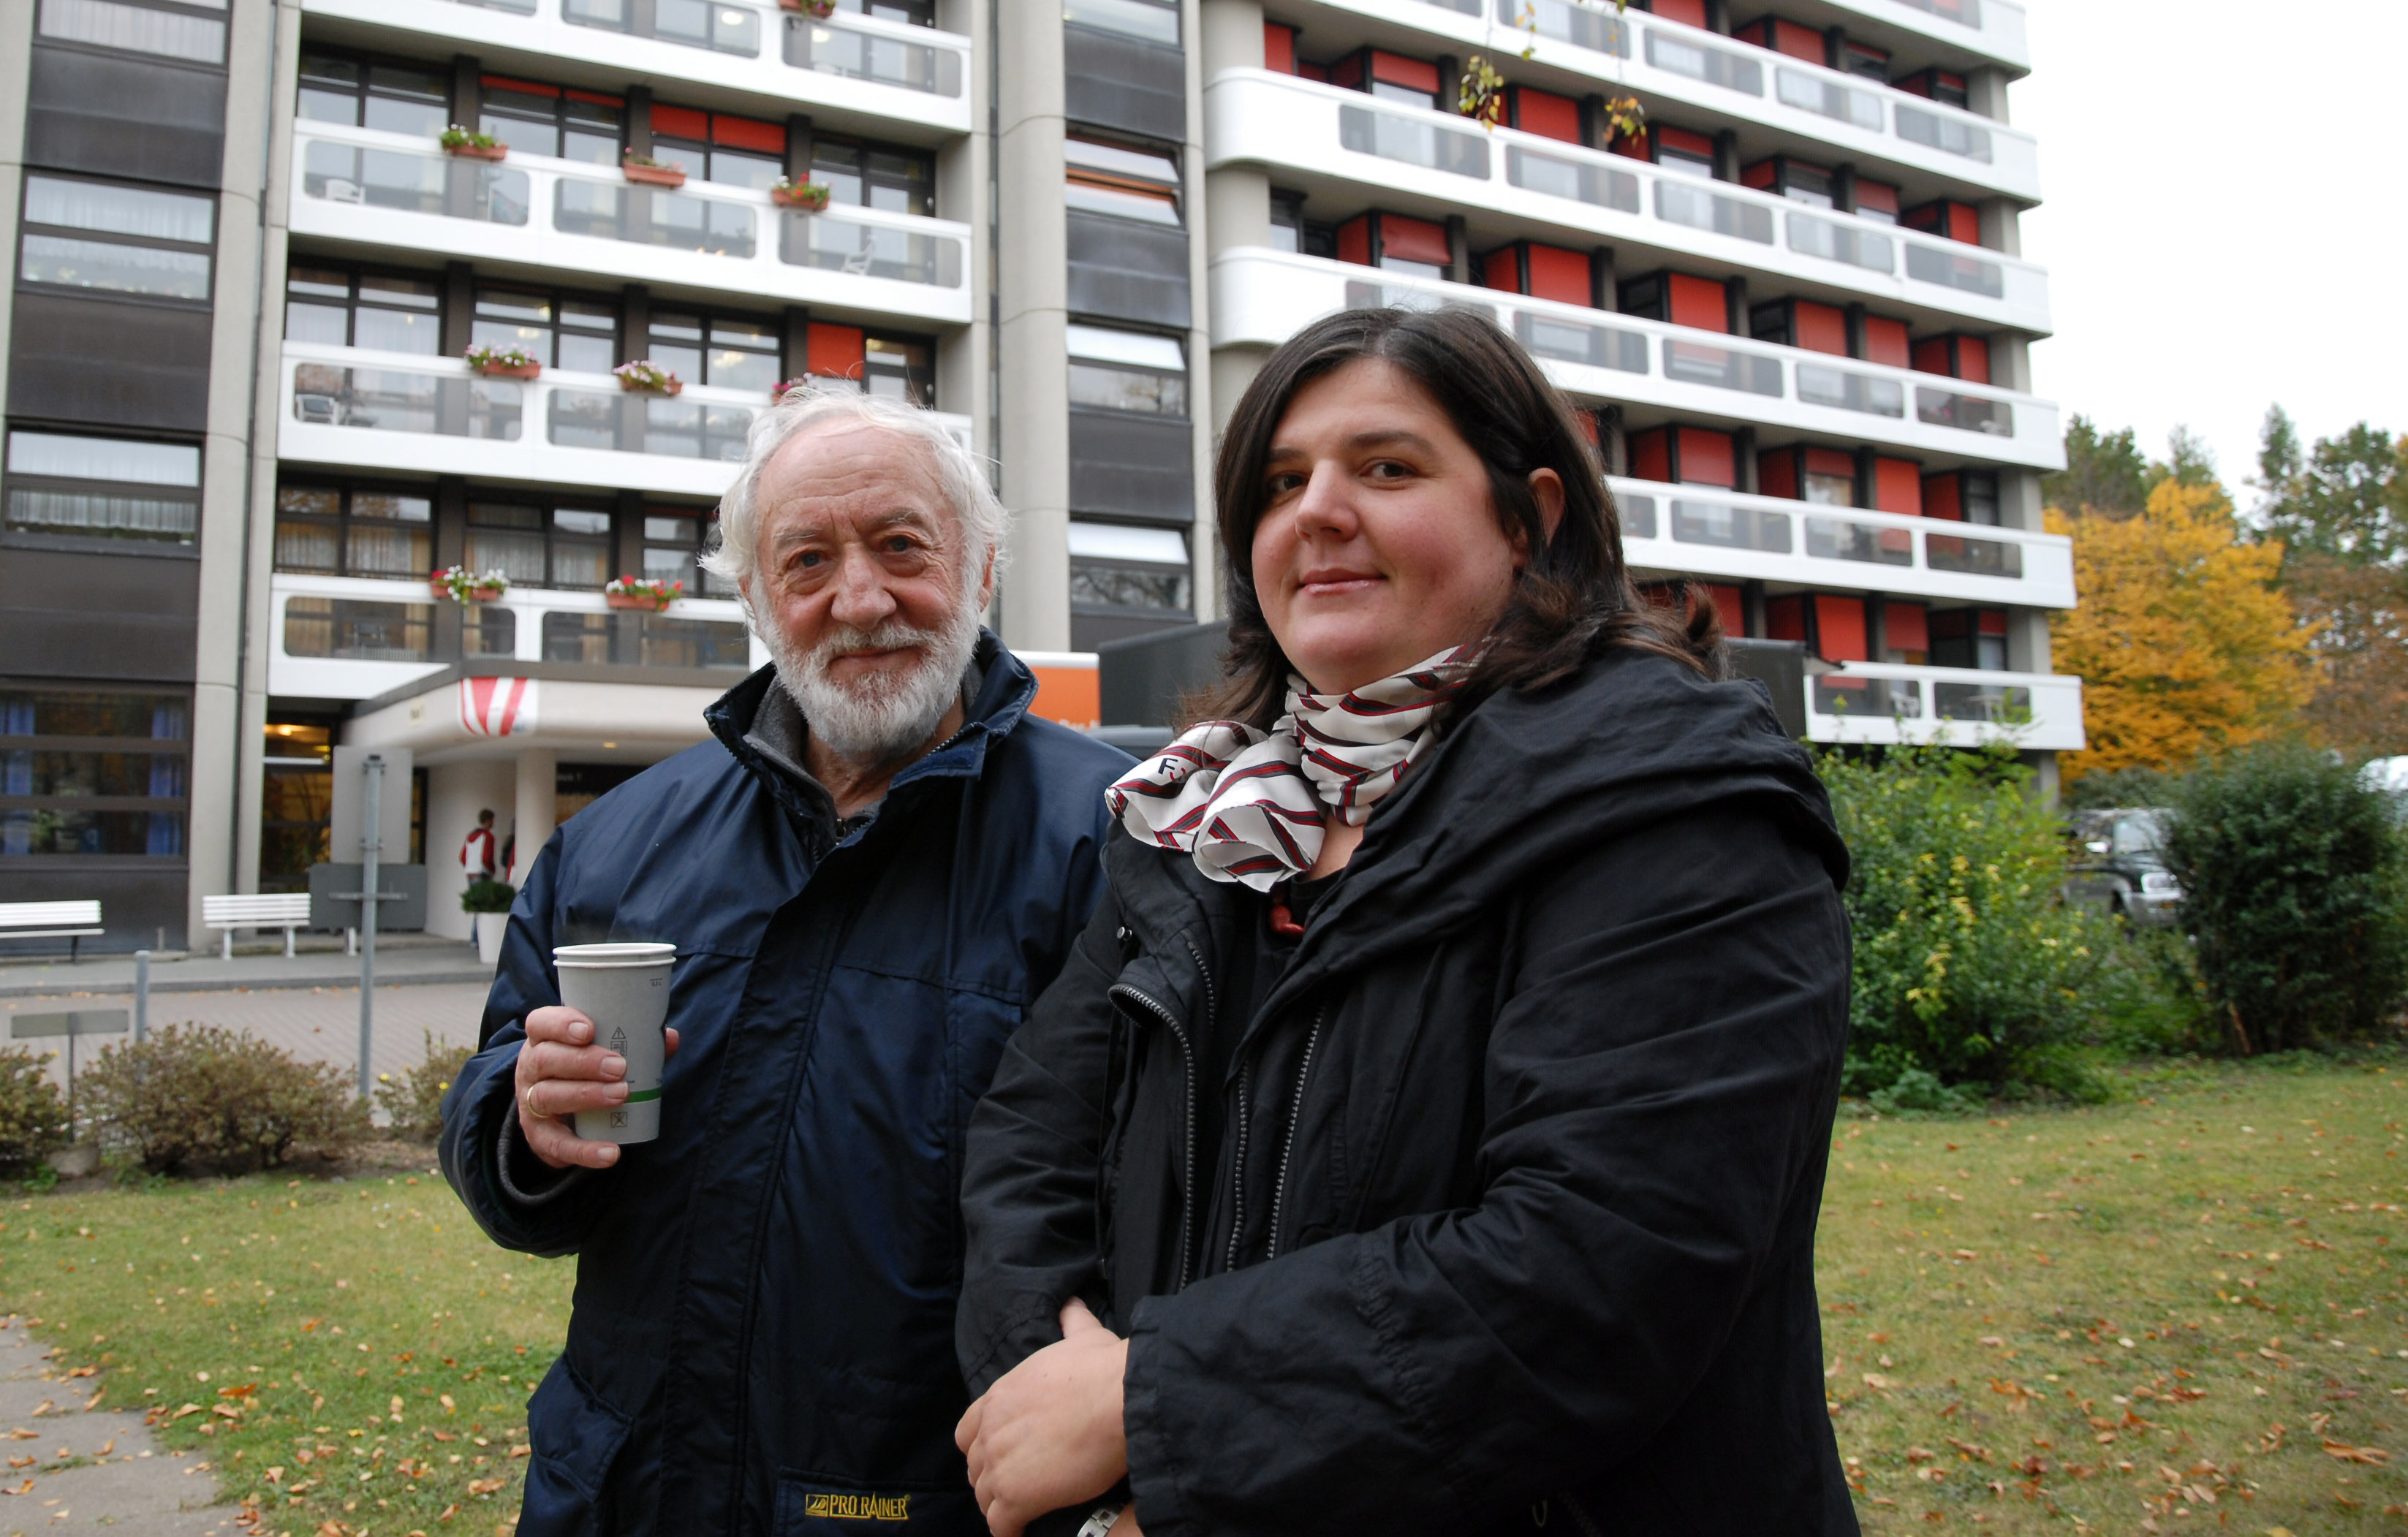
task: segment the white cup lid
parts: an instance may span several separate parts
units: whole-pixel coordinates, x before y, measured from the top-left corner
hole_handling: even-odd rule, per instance
[[[624,967],[665,964],[675,959],[676,946],[671,943],[645,942],[624,942],[556,946],[553,951],[555,964],[575,967]]]

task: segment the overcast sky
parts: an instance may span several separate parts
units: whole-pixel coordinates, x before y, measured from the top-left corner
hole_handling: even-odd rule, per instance
[[[2396,433],[2408,428],[2402,363],[2408,352],[2408,309],[2398,291],[2408,259],[2400,61],[2408,55],[2408,7],[2396,0],[2289,0],[2278,7],[2223,0],[2028,0],[2033,74],[2011,88],[2013,121],[2039,135],[2043,203],[2022,220],[2024,255],[2050,269],[2056,334],[2033,348],[2036,393],[2109,427],[2136,427],[2143,448],[2161,458],[2170,428],[2184,422],[2207,441],[2243,507],[2250,506],[2259,425],[2271,402],[2281,402],[2310,441],[2364,419]]]

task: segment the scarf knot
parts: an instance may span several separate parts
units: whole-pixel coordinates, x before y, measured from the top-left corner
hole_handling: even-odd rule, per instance
[[[1329,812],[1358,827],[1426,750],[1437,709],[1457,691],[1480,652],[1477,645],[1452,648],[1398,674],[1340,695],[1314,693],[1301,677],[1291,676],[1285,713],[1268,733],[1232,720],[1200,722],[1106,790],[1107,807],[1132,835],[1150,844],[1188,853],[1205,876],[1262,890],[1311,870],[1319,855]]]

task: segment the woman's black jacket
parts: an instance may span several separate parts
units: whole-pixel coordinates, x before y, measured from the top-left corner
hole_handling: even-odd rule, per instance
[[[1256,1009],[1223,995],[1240,946],[1257,945],[1264,899],[1117,832],[1104,855],[1109,889],[1072,959],[1013,1038],[969,1131],[963,1187],[968,1244],[957,1345],[974,1393],[1058,1335],[1057,1308],[1077,1294],[1129,1339],[1125,1416],[1135,1509],[1149,1537],[1507,1532],[1556,1522],[1571,1533],[1853,1533],[1856,1530],[1826,1409],[1812,1254],[1847,1020],[1846,858],[1817,779],[1754,683],[1707,681],[1671,660],[1616,650],[1546,690],[1494,695],[1462,719],[1370,818],[1364,842]]]

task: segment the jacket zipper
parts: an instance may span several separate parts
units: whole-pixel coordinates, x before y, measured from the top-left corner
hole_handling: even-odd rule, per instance
[[[1275,1258],[1279,1252],[1280,1224],[1284,1203],[1284,1194],[1295,1144],[1300,1123],[1305,1089],[1327,1008],[1326,1002],[1316,1012],[1304,1049],[1299,1067],[1275,1185],[1268,1241],[1267,1259]]]
[[[1196,1062],[1191,1054],[1187,1077],[1187,1124],[1184,1157],[1190,1181],[1190,1207],[1197,1205],[1193,1197],[1196,1153],[1195,1137],[1197,1090]],[[1195,943],[1182,932],[1181,939],[1196,966],[1205,991],[1208,1024],[1217,1028],[1220,1019],[1216,989],[1210,968]],[[1182,1289],[1193,1278],[1187,1224],[1182,1223],[1180,1285]]]
[[[1112,994],[1133,1001],[1154,1015],[1172,1034],[1182,1053],[1185,1095],[1185,1124],[1182,1139],[1183,1183],[1180,1261],[1181,1288],[1185,1286],[1190,1275],[1192,1237],[1195,1221],[1195,1131],[1197,1116],[1197,1061],[1185,1025],[1166,1005],[1123,982],[1112,987]]]

